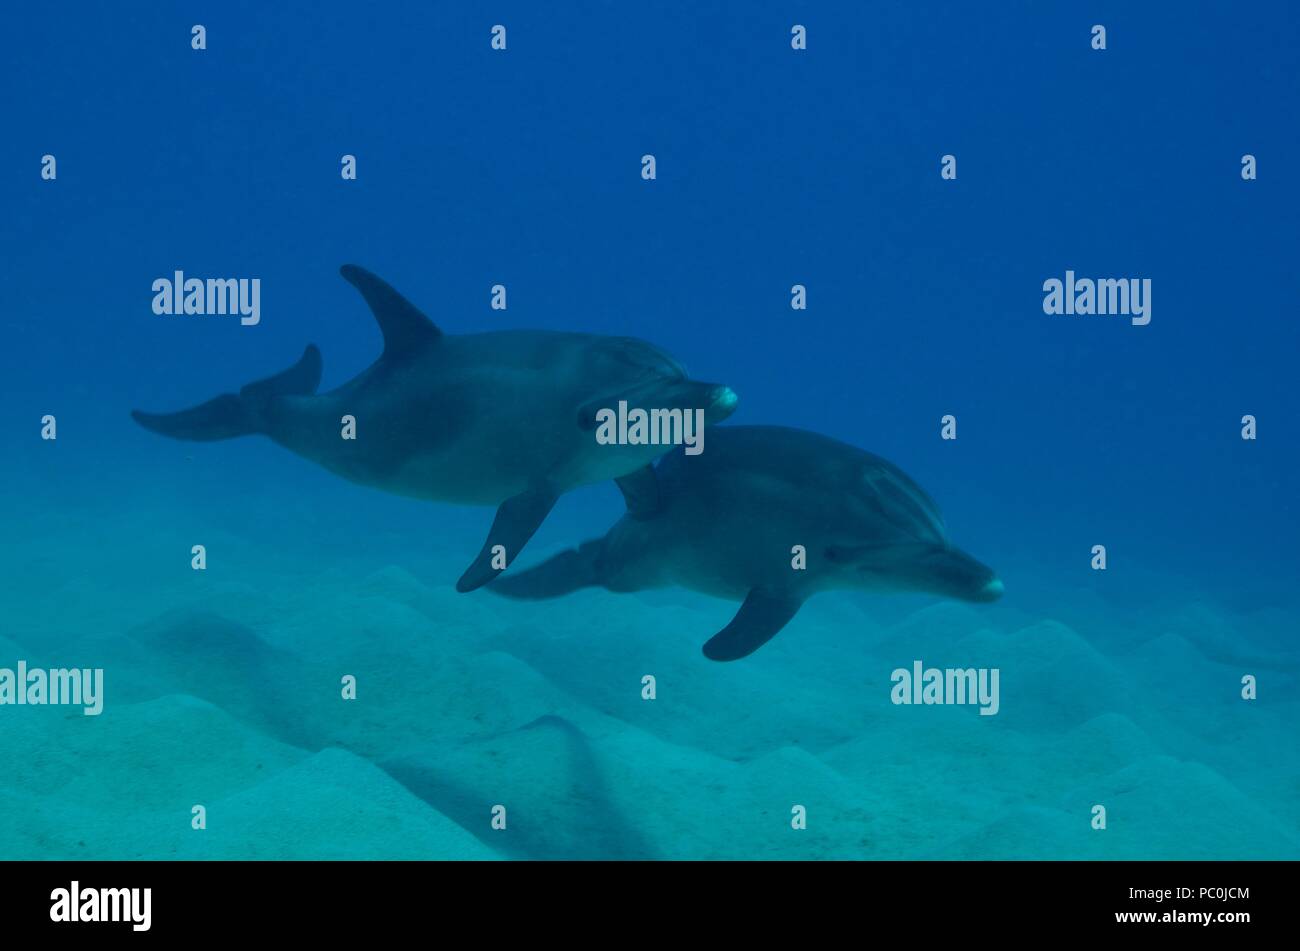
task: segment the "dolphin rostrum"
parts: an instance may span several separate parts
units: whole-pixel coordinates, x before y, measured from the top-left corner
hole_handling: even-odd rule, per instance
[[[405,496],[458,503],[500,506],[482,550],[457,583],[458,591],[474,590],[494,579],[507,558],[512,562],[565,490],[611,478],[626,480],[628,493],[650,478],[649,463],[672,447],[664,444],[602,444],[595,436],[597,414],[624,401],[649,413],[656,409],[701,412],[705,425],[729,416],[738,400],[728,387],[690,380],[675,359],[650,344],[633,338],[544,331],[501,331],[462,335],[445,334],[387,283],[360,267],[345,265],[340,272],[359,291],[374,314],[383,336],[383,353],[369,368],[331,392],[316,394],[321,375],[321,352],[311,344],[294,367],[192,408],[169,414],[131,413],[143,427],[173,438],[206,441],[258,433],[348,480]],[[354,419],[353,438],[344,438],[344,416]]]
[[[624,488],[629,511],[604,536],[502,579],[492,590],[509,597],[527,599],[552,597],[593,585],[621,593],[674,584],[743,603],[732,621],[703,646],[706,657],[725,662],[749,655],[779,632],[812,594],[829,589],[925,591],[976,602],[994,601],[1004,590],[993,571],[949,543],[941,515],[926,493],[898,468],[883,459],[830,438],[803,430],[763,426],[721,426],[710,431],[708,452],[694,458],[675,451],[653,468],[654,484],[639,478],[634,495]]]

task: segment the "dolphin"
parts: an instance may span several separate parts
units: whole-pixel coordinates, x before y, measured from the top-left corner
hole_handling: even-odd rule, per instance
[[[491,590],[518,599],[549,598],[592,585],[623,593],[673,584],[742,603],[732,621],[703,645],[704,656],[717,661],[735,660],[751,654],[778,633],[811,595],[824,590],[923,591],[974,602],[996,601],[1004,587],[992,570],[950,544],[942,517],[931,498],[908,476],[884,459],[825,436],[798,429],[764,426],[721,426],[710,431],[708,451],[694,457],[674,451],[652,469],[653,486],[644,477],[622,486],[629,510],[605,535],[503,579]]]
[[[496,546],[512,562],[564,492],[584,484],[627,477],[644,484],[652,461],[672,447],[667,445],[600,444],[596,437],[598,414],[622,401],[649,412],[655,409],[702,410],[706,426],[731,415],[738,398],[729,387],[691,380],[671,355],[635,338],[545,331],[503,331],[449,336],[383,280],[358,266],[344,265],[340,271],[370,306],[383,336],[383,353],[369,368],[331,392],[318,395],[322,355],[310,344],[297,364],[278,374],[186,410],[165,414],[131,412],[143,427],[171,438],[206,441],[259,433],[349,481],[409,497],[499,507],[481,551],[456,584],[459,591],[470,591],[495,579]],[[355,439],[343,439],[344,416],[355,419]]]

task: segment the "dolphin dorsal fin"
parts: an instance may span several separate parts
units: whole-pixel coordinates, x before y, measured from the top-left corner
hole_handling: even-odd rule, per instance
[[[648,464],[642,468],[615,479],[616,483],[624,497],[628,514],[633,518],[639,520],[648,519],[660,511],[662,503],[660,491],[655,471],[652,465]]]
[[[372,311],[380,328],[384,342],[384,357],[394,357],[411,351],[443,335],[433,322],[386,282],[370,272],[356,265],[343,265],[340,270],[341,275],[359,291]]]

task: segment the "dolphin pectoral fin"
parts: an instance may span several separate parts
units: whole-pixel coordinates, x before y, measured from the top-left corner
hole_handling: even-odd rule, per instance
[[[786,593],[754,588],[749,593],[732,621],[704,645],[703,652],[707,658],[717,661],[732,661],[748,656],[777,634],[797,613],[802,603],[802,599]]]
[[[501,547],[507,565],[513,561],[547,516],[558,498],[558,493],[548,486],[541,486],[507,499],[499,508],[487,538],[478,556],[457,582],[456,589],[462,593],[474,590],[492,581],[500,571],[492,565],[496,555],[493,550]]]
[[[351,264],[340,267],[340,274],[359,291],[372,311],[383,336],[385,357],[392,357],[415,349],[442,336],[441,332],[432,321],[386,282],[363,268]]]
[[[640,469],[616,479],[616,483],[623,495],[629,516],[638,520],[648,519],[659,512],[661,503],[658,481],[652,465],[648,464]]]

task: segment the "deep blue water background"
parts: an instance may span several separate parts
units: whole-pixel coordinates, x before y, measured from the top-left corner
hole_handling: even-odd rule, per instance
[[[314,529],[320,557],[370,544],[390,535],[430,533],[476,551],[489,513],[416,503],[345,486],[260,439],[188,448],[137,429],[127,411],[184,407],[286,367],[313,341],[324,351],[326,388],[347,380],[379,354],[379,336],[360,298],[336,274],[346,261],[376,270],[451,333],[528,326],[632,335],[663,345],[698,377],[730,384],[742,397],[734,422],[806,426],[892,459],[939,500],[955,541],[1000,570],[1016,610],[1072,620],[1099,590],[1137,626],[1150,604],[1191,599],[1294,611],[1297,556],[1298,148],[1297,12],[1290,3],[1200,5],[887,3],[448,4],[232,3],[15,7],[0,38],[5,130],[0,145],[1,430],[10,514],[134,507],[166,498],[192,512],[195,525],[237,517],[244,499],[286,500],[262,530],[292,534],[297,510],[329,508]],[[178,269],[190,276],[262,278],[262,323],[153,315],[151,282]],[[1152,279],[1152,322],[1044,315],[1042,282],[1072,269],[1082,276]],[[606,485],[568,496],[535,544],[564,544],[616,517],[618,496]],[[37,438],[44,413],[59,416],[57,448]],[[1109,548],[1107,573],[1087,570],[1092,544]],[[808,51],[790,50],[790,24],[808,26]],[[508,25],[508,51],[488,48],[493,23]],[[340,155],[357,155],[359,180],[340,180]],[[508,286],[509,311],[490,310],[489,288]],[[957,415],[959,440],[939,439],[940,417]],[[1242,154],[1258,156],[1259,180],[1240,179]],[[208,50],[190,50],[191,24],[207,26]],[[39,178],[42,154],[58,157],[57,182]],[[1239,438],[1241,415],[1258,417],[1259,439]],[[1107,26],[1108,50],[1090,49],[1091,24]],[[641,154],[657,156],[657,181],[640,179]],[[789,308],[794,283],[808,287],[808,310]],[[938,175],[944,153],[958,157],[957,181]],[[93,570],[70,554],[66,573]]]
[[[1101,539],[1119,564],[1165,565],[1213,584],[1295,577],[1297,242],[1295,12],[1286,4],[1258,4],[1247,17],[1224,3],[1190,16],[1105,3],[1087,11],[1023,3],[992,13],[964,4],[823,7],[764,2],[711,10],[680,3],[637,14],[608,4],[497,5],[408,4],[355,16],[320,4],[238,4],[13,12],[5,43],[7,147],[3,151],[5,348],[6,448],[39,467],[33,418],[66,405],[62,448],[108,440],[142,469],[172,449],[132,429],[126,409],[200,399],[290,364],[308,340],[324,350],[327,385],[349,378],[378,352],[373,324],[335,269],[350,260],[379,271],[451,332],[527,325],[639,335],[671,349],[698,375],[731,383],[744,400],[736,420],[809,426],[894,458],[939,497],[956,534],[982,538],[990,553],[1067,573]],[[154,317],[150,284],[178,267],[195,276],[260,276],[263,324]],[[1153,322],[1045,317],[1041,282],[1068,269],[1097,277],[1151,277]],[[200,54],[181,41],[194,21],[208,26],[209,48]],[[510,49],[497,56],[485,38],[493,22],[508,24]],[[787,42],[792,21],[809,26],[810,49],[795,55]],[[938,440],[939,417],[958,415],[958,443]],[[488,309],[490,285],[509,287],[508,313]],[[1237,438],[1243,413],[1260,419],[1258,442]],[[1259,157],[1259,181],[1240,180],[1240,155]],[[358,155],[359,180],[341,181],[339,156]],[[1089,49],[1091,22],[1108,26],[1108,50]],[[37,175],[46,151],[59,159],[57,184]],[[640,180],[640,155],[657,155],[658,181]],[[789,309],[792,284],[809,287],[808,311]],[[958,181],[940,180],[939,157],[957,155]]]

